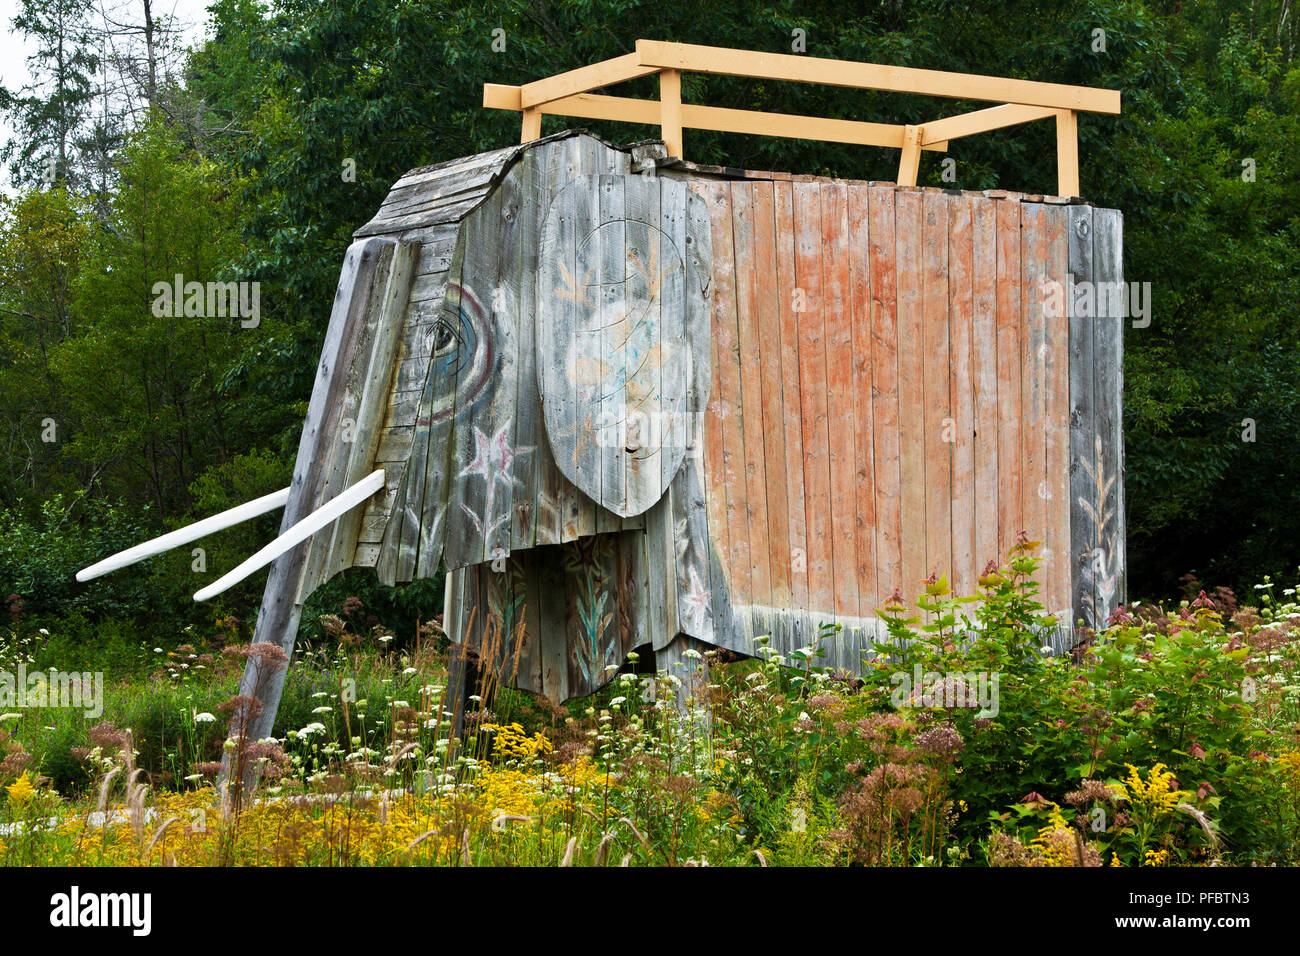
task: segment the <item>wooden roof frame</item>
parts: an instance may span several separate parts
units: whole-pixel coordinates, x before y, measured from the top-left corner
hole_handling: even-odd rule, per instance
[[[946,151],[950,140],[1037,120],[1056,118],[1058,194],[1066,198],[1079,196],[1077,124],[1079,112],[1120,114],[1122,94],[1115,90],[792,55],[638,39],[635,52],[519,86],[484,84],[483,106],[522,112],[521,143],[540,138],[542,114],[658,125],[669,156],[682,158],[683,128],[796,138],[901,149],[897,183],[915,187],[921,150]],[[992,107],[917,125],[886,124],[712,107],[681,102],[681,76],[685,71],[918,94],[999,103]],[[655,73],[659,78],[659,100],[593,94],[593,90]]]

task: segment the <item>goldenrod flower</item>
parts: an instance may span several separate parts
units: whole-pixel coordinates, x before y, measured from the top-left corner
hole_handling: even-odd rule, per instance
[[[16,809],[22,808],[36,791],[27,771],[24,771],[14,783],[10,784],[7,788],[8,795],[11,806]]]

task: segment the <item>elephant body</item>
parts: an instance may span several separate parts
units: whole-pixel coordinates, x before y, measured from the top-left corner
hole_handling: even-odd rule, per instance
[[[1118,392],[1121,317],[1052,320],[1045,307],[1054,281],[1120,277],[1118,213],[1008,193],[975,194],[657,162],[654,145],[617,149],[586,133],[568,133],[406,174],[348,250],[296,466],[285,527],[378,467],[386,484],[367,504],[273,564],[255,636],[291,648],[303,599],[343,567],[370,566],[388,585],[448,569],[446,630],[505,682],[561,701],[599,689],[638,647],[670,662],[695,645],[753,654],[762,635],[784,654],[822,638],[826,664],[854,671],[883,630],[875,612],[895,589],[913,597],[934,572],[969,594],[984,563],[1004,555],[1022,529],[1043,540],[1045,604],[1062,615],[1055,643],[1067,646],[1075,619],[1096,625],[1123,599],[1123,510]],[[269,730],[279,688],[258,694],[270,703],[258,729]]]

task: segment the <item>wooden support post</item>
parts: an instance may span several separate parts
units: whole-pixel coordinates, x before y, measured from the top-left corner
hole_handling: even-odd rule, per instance
[[[542,110],[538,107],[522,109],[522,120],[521,143],[528,143],[541,137],[541,128]]]
[[[682,108],[681,97],[681,72],[673,69],[666,69],[660,72],[660,111],[661,137],[664,141],[668,157],[683,158]]]
[[[445,693],[446,708],[451,711],[451,739],[456,742],[464,735],[467,710],[471,708],[470,696],[477,693],[478,675],[477,660],[471,657],[465,643],[456,643],[449,648],[447,660],[447,681]]]
[[[1058,195],[1064,197],[1078,196],[1080,192],[1077,129],[1077,113],[1071,110],[1062,110],[1057,112],[1057,153],[1058,175]]]
[[[908,124],[905,128],[897,181],[899,186],[916,186],[918,177],[921,136],[921,127]]]
[[[685,634],[678,634],[668,645],[655,652],[656,669],[662,675],[666,675],[673,687],[676,712],[684,717],[698,717],[703,724],[700,730],[707,730],[709,710],[708,693],[708,664],[703,655],[709,646]]]

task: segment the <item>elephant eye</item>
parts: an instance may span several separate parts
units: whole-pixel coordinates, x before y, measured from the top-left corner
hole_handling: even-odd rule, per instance
[[[440,315],[437,320],[433,331],[435,355],[444,355],[455,350],[461,341],[459,331],[446,316]]]

